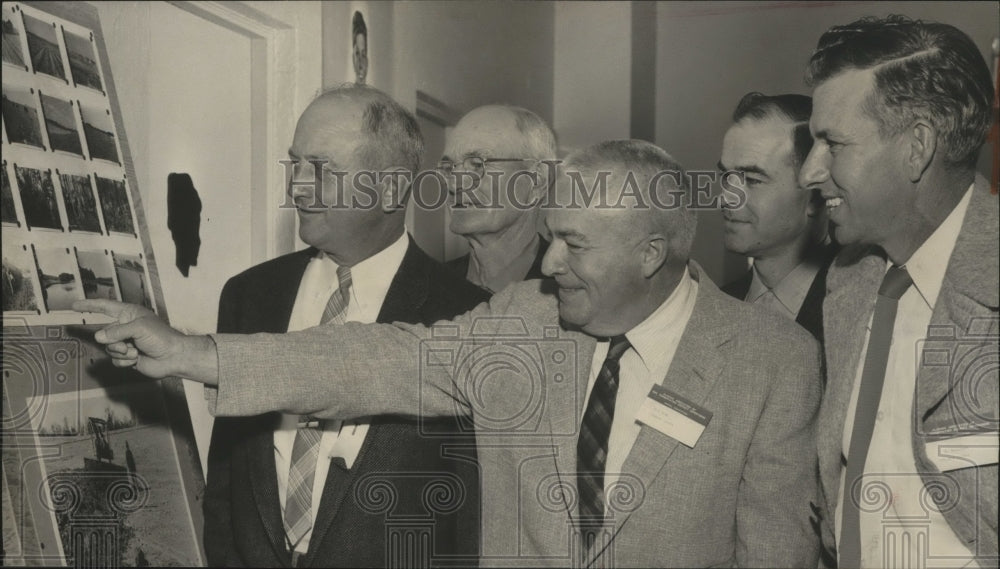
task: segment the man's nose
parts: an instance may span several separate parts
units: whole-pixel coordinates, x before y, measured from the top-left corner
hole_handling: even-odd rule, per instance
[[[801,188],[808,189],[816,189],[830,178],[830,154],[825,144],[820,141],[817,141],[806,158],[799,172],[799,183]]]
[[[541,267],[542,272],[546,277],[551,277],[565,272],[564,257],[566,245],[561,240],[555,239],[551,244],[543,257]]]

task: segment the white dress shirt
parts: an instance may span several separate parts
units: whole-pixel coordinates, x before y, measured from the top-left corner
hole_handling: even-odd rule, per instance
[[[351,286],[345,321],[372,323],[376,321],[387,292],[408,248],[408,236],[404,233],[396,242],[374,255],[351,267]],[[310,261],[302,277],[289,322],[288,331],[296,331],[318,326],[325,307],[332,294],[339,289],[336,263],[321,252]],[[325,421],[315,471],[312,498],[312,515],[315,520],[330,466],[330,460],[335,457],[343,459],[347,469],[352,467],[369,429],[369,421],[365,420]],[[274,449],[279,499],[283,511],[286,503],[288,474],[299,416],[283,414],[280,427],[274,432]],[[294,550],[304,554],[308,549],[312,529],[310,528]]]
[[[798,316],[800,310],[816,276],[822,267],[823,261],[822,255],[815,254],[804,259],[772,288],[767,287],[761,279],[755,265],[752,269],[752,279],[745,300],[750,303],[761,304],[794,321]]]
[[[971,186],[962,199],[945,220],[913,254],[904,266],[914,283],[899,300],[888,359],[886,375],[864,472],[864,485],[875,483],[888,491],[876,497],[877,505],[866,506],[863,498],[860,517],[861,567],[978,567],[971,552],[959,539],[925,493],[912,448],[913,427],[912,420],[918,358],[944,278],[948,262],[955,246],[972,193]],[[867,338],[857,370],[842,439],[844,457],[848,454],[868,342]],[[841,535],[842,506],[846,490],[846,466],[842,469],[840,497],[836,514],[838,543]]]
[[[651,314],[643,321],[625,334],[632,347],[623,354],[620,360],[619,383],[608,445],[604,484],[606,493],[618,479],[623,465],[639,434],[642,425],[635,420],[636,414],[653,387],[664,380],[682,335],[692,313],[699,287],[686,270],[672,294]],[[598,342],[593,356],[587,391],[588,400],[608,352],[609,342]],[[587,400],[583,408],[585,413]]]

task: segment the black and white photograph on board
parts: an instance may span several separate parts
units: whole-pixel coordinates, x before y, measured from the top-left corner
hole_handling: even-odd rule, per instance
[[[69,227],[70,231],[78,231],[101,232],[98,216],[96,202],[89,175],[61,174],[59,175]]]
[[[65,80],[66,76],[59,45],[54,24],[40,20],[26,14],[23,18],[32,67],[35,72],[49,75]]]
[[[150,290],[146,282],[144,264],[140,256],[117,253],[113,253],[114,264],[123,302],[142,305],[149,309],[153,309]]]
[[[77,250],[77,257],[81,280],[85,297],[89,299],[103,299],[118,300],[114,282],[114,271],[111,257],[107,251],[97,250]]]
[[[12,187],[7,172],[7,163],[3,162],[0,174],[2,185],[0,185],[0,221],[6,224],[12,224],[19,225],[16,212]]]
[[[115,163],[119,162],[112,122],[109,112],[105,109],[90,106],[85,104],[81,104],[81,112],[85,136],[91,158],[106,160]]]
[[[92,43],[89,38],[80,36],[71,32],[64,30],[63,34],[66,46],[72,78],[76,85],[89,87],[102,92],[102,84],[99,69],[95,57]]]
[[[43,143],[35,95],[32,89],[25,87],[9,85],[4,85],[2,89],[2,111],[4,125],[9,142],[25,144],[37,147],[43,147]]]
[[[114,232],[131,234],[135,233],[131,209],[128,198],[127,191],[124,181],[103,178],[99,176],[95,176],[102,211],[106,227],[109,232]]]
[[[44,303],[49,311],[71,310],[73,302],[83,298],[82,291],[76,276],[76,269],[74,256],[71,251],[63,247],[43,247],[35,246],[35,255]]]
[[[42,93],[41,98],[43,114],[50,145],[53,150],[61,150],[82,156],[83,152],[78,130],[77,130],[75,113],[72,102],[62,100]]]
[[[15,165],[15,176],[25,216],[25,220],[29,228],[36,228],[63,229],[59,215],[54,186],[50,170],[40,170],[32,168],[23,168]]]
[[[9,247],[5,245],[3,249],[2,260],[2,306],[3,312],[35,312],[39,309],[34,286],[35,278],[35,267],[29,250],[25,246]]]
[[[1,12],[2,14],[2,61],[20,67],[27,69],[22,49],[22,34],[20,31],[18,21],[21,17],[14,12],[13,4],[3,3]]]

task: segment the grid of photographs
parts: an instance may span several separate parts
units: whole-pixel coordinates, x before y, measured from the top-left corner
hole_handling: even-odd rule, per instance
[[[133,189],[126,173],[120,135],[93,31],[31,6],[3,2],[2,88],[3,152],[0,218],[3,234],[3,315],[28,319],[29,324],[80,324],[82,316],[70,310],[75,300],[96,298],[130,301],[156,310],[150,272],[133,201]]]

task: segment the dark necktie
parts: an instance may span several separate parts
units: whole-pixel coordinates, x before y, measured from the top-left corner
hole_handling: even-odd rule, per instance
[[[842,514],[842,523],[838,564],[842,568],[860,568],[861,552],[860,518],[859,503],[862,489],[860,481],[863,475],[887,369],[888,359],[899,298],[903,295],[913,282],[904,268],[892,266],[885,275],[879,290],[870,332],[867,352],[857,399],[856,410],[848,454]]]
[[[619,361],[622,356],[631,346],[624,335],[611,338],[607,356],[596,378],[581,425],[577,448],[577,482],[579,498],[579,514],[582,521],[599,522],[603,520],[605,511],[604,488],[604,480],[609,437],[613,419],[619,379]]]

